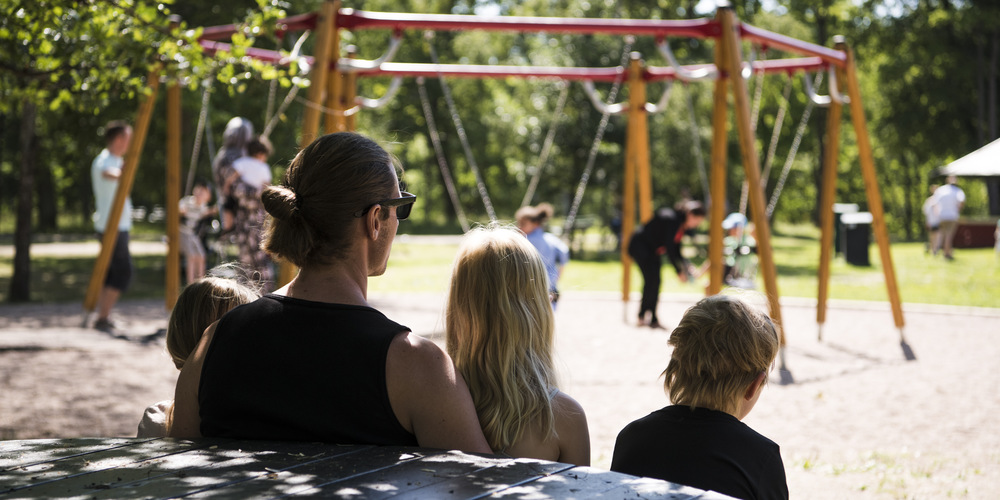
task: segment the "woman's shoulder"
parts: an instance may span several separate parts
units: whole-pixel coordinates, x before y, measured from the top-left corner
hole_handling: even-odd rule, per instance
[[[567,422],[577,422],[582,421],[586,425],[586,416],[583,407],[574,398],[558,389],[554,389],[555,393],[550,396],[551,403],[557,426],[559,425],[560,421]]]
[[[590,443],[589,428],[585,412],[582,407],[574,398],[559,390],[552,399],[552,405],[556,435],[558,435],[560,452],[559,461],[581,465],[590,465]]]
[[[409,365],[413,368],[425,368],[445,366],[445,363],[451,364],[450,356],[436,344],[425,338],[413,333],[401,325],[391,342],[389,352],[390,361]]]

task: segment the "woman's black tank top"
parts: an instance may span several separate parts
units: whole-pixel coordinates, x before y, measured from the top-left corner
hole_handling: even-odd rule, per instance
[[[269,294],[254,302],[229,311],[220,321],[204,362],[199,389],[201,432],[204,436],[272,440],[321,441],[342,444],[417,445],[416,437],[402,427],[391,408],[386,388],[386,359],[389,345],[396,335],[409,329],[390,320],[378,311],[369,307],[314,302]]]

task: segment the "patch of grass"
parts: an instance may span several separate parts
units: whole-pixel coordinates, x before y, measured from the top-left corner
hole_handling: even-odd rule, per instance
[[[903,302],[1000,308],[1000,298],[995,293],[995,285],[1000,279],[1000,258],[990,249],[956,249],[956,260],[951,262],[924,254],[923,243],[893,243],[891,249],[899,292]],[[386,275],[369,280],[369,291],[444,292],[447,288],[457,244],[412,241],[395,242]],[[818,293],[819,232],[809,225],[790,226],[778,225],[773,238],[774,258],[778,272],[778,289],[782,296],[815,298]],[[622,286],[622,270],[616,252],[609,248],[605,237],[599,235],[599,240],[588,240],[565,269],[560,285],[561,291],[619,291]],[[94,257],[86,258],[49,258],[33,259],[32,282],[33,300],[54,301],[79,300],[83,297]],[[834,299],[886,301],[888,297],[879,249],[873,240],[870,249],[871,267],[858,267],[847,264],[841,255],[832,261],[828,296]],[[135,257],[136,280],[127,297],[162,297],[165,264],[161,256]],[[671,264],[664,262],[662,292],[703,294],[707,275],[694,283],[681,283],[675,276]],[[0,300],[6,299],[11,271],[11,258],[0,257]],[[639,292],[643,283],[637,267],[630,269],[630,290]],[[160,237],[141,232],[132,239]],[[758,276],[756,289],[763,290],[763,280]]]
[[[96,257],[41,257],[31,258],[31,301],[52,302],[82,302],[86,294]],[[165,280],[165,260],[163,256],[155,255],[133,255],[133,271],[132,282],[124,297],[136,299],[159,298],[164,296]],[[12,269],[12,261],[8,258],[0,258],[0,302],[6,302],[9,292]]]
[[[951,262],[925,254],[923,243],[893,243],[891,249],[898,289],[903,302],[986,307],[1000,307],[1000,299],[993,291],[1000,278],[1000,258],[990,249],[956,249],[956,260]],[[393,249],[386,277],[371,280],[369,289],[375,291],[409,290],[438,292],[446,290],[452,261],[458,245],[429,245],[417,243],[396,243]],[[790,229],[785,227],[773,237],[774,258],[778,271],[778,289],[782,296],[815,298],[818,294],[819,240],[815,228],[796,226]],[[828,295],[834,299],[888,301],[888,295],[879,249],[873,240],[869,250],[871,267],[850,266],[840,255],[832,260]],[[617,259],[600,258],[595,260],[573,260],[565,269],[559,286],[562,291],[616,291],[622,288],[622,271]],[[675,276],[671,264],[664,262],[662,289],[664,293],[704,293],[707,276],[695,283],[681,283]],[[630,290],[641,291],[642,279],[634,265],[631,270]],[[763,291],[763,281],[758,275],[757,289]]]

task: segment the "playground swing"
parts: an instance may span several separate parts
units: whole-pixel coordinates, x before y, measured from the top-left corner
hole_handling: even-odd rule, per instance
[[[449,85],[443,75],[439,72],[438,77],[447,106],[461,143],[469,166],[473,173],[476,180],[478,192],[486,209],[489,218],[492,223],[498,219],[487,190],[486,186],[472,152],[465,129],[463,125],[452,96]],[[435,66],[439,65],[438,57],[432,40],[433,32],[427,31],[425,35],[432,61]]]
[[[423,77],[418,77],[417,80],[419,94],[421,101],[423,113],[428,127],[429,134],[446,189],[450,198],[463,231],[462,233],[470,231],[470,225],[462,207],[441,142],[440,135],[432,111],[426,89],[425,82]]]
[[[770,219],[777,204],[800,145],[811,114],[812,109],[816,104],[816,99],[810,98],[796,128],[793,140],[778,179],[772,191],[766,210],[766,216]],[[777,145],[789,104],[792,85],[792,79],[790,75],[784,88],[782,100],[777,113],[761,175],[762,182],[761,189],[766,191],[766,187],[776,154]],[[748,191],[748,183],[744,180],[739,209],[739,214],[746,215]],[[822,73],[817,73],[814,85],[818,85],[822,80]],[[807,90],[812,96],[811,85],[807,85]],[[809,82],[807,74],[805,80]],[[756,102],[755,108],[759,107]]]
[[[711,203],[709,182],[703,155],[700,132],[698,127],[692,92],[686,91],[685,93],[692,138],[692,154],[695,158],[696,164],[705,195],[707,205]],[[690,90],[688,82],[685,82],[686,90]]]
[[[568,97],[569,86],[566,82],[561,82],[561,88],[554,115],[535,166],[535,170],[530,181],[527,189],[520,206],[526,206],[531,203],[547,161],[552,146],[554,142],[555,132],[562,117],[566,102]]]
[[[440,141],[440,137],[427,95],[423,77],[418,79],[418,90],[420,94],[424,116],[427,122],[432,143],[445,184],[463,230],[467,232],[470,226],[460,204],[452,175]],[[459,114],[444,76],[439,73],[438,76],[450,115],[462,144],[466,159],[476,179],[478,191],[491,221],[498,220],[471,149]],[[544,169],[554,141],[556,129],[563,114],[568,95],[569,85],[562,84],[555,112],[538,158],[535,171],[520,206],[528,205],[534,196],[541,174]],[[432,62],[439,66],[438,57],[432,41],[434,33],[429,31],[425,33]]]
[[[467,217],[462,209],[450,168],[440,140],[440,136],[427,94],[425,82],[423,77],[417,77],[417,83],[424,116],[428,126],[429,134],[438,164],[447,191],[454,207],[461,226],[464,232],[469,232],[470,226]],[[557,106],[556,112],[537,162],[537,166],[521,206],[528,204],[533,196],[551,148],[559,119],[562,115],[568,93],[568,85],[563,85]]]
[[[742,288],[754,288],[754,279],[757,271],[756,256],[754,250],[756,245],[752,237],[745,230],[741,230],[737,239],[728,242],[725,249],[727,261],[732,263],[731,271],[725,278],[725,282],[731,286]],[[771,219],[795,158],[816,100],[811,97],[807,103],[797,127],[789,152],[765,210],[767,218]],[[789,77],[783,92],[783,99],[779,107],[761,178],[763,182],[761,188],[765,189],[775,154],[776,147],[782,124],[787,112],[793,80]],[[748,193],[747,183],[744,182],[739,215],[745,221],[746,198]],[[811,88],[818,85],[822,80],[822,73],[817,73],[811,86],[807,85],[812,96]],[[805,78],[808,83],[808,75]]]
[[[582,81],[584,88],[593,105],[603,113],[588,155],[588,159],[580,180],[575,191],[574,198],[564,223],[562,234],[567,238],[572,232],[582,200],[596,161],[596,157],[610,118],[611,114],[621,114],[625,107],[620,104],[614,104],[624,79],[626,72],[619,72],[606,99],[602,101],[597,95],[593,82],[589,80]],[[620,67],[627,67],[634,38],[626,36],[625,43],[620,61]]]

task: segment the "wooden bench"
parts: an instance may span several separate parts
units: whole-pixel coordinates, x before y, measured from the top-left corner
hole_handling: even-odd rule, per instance
[[[724,495],[657,480],[561,463],[418,448],[386,446],[344,446],[314,443],[206,439],[80,438],[70,439],[0,441],[0,496],[27,498],[76,497],[99,498],[150,498],[223,496],[236,498],[299,495],[345,498],[449,498],[453,499],[492,498],[605,498],[726,499]]]

